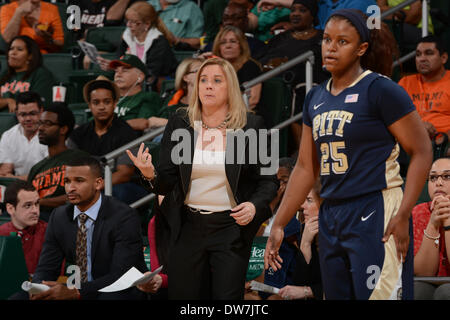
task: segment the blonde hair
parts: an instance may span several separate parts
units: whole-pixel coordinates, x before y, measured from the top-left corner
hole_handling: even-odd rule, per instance
[[[229,112],[227,118],[227,128],[236,130],[237,129],[241,129],[246,125],[247,119],[247,109],[244,101],[242,97],[237,76],[235,71],[231,63],[221,58],[212,58],[203,62],[198,71],[195,80],[194,90],[187,110],[190,124],[193,128],[195,121],[201,121],[201,112],[202,107],[199,95],[199,82],[202,71],[206,66],[212,65],[216,65],[220,66],[225,76],[227,83]]]
[[[212,51],[214,55],[222,57],[220,50],[220,44],[223,38],[230,32],[234,33],[239,43],[240,49],[240,54],[238,58],[232,64],[237,72],[251,57],[250,51],[249,47],[248,42],[244,34],[240,29],[232,25],[228,25],[221,28],[221,29],[215,38]]]
[[[197,62],[201,64],[204,60],[203,58],[185,58],[179,65],[176,70],[175,79],[175,90],[179,90],[181,89],[185,90],[187,89],[187,85],[183,78],[189,72],[190,68],[193,63]]]
[[[174,36],[165,25],[152,5],[144,1],[139,1],[132,4],[125,12],[125,17],[128,13],[132,12],[136,13],[141,21],[145,22],[150,24],[150,27],[156,27],[164,36],[169,42],[172,46],[175,42],[175,38]]]

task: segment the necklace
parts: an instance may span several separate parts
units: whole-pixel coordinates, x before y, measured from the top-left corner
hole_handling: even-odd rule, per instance
[[[202,120],[202,126],[203,128],[208,130],[213,129],[220,129],[227,125],[227,119],[225,119],[222,123],[215,127],[211,127],[207,126]]]
[[[300,31],[294,31],[292,32],[292,36],[295,38],[299,38],[304,37],[310,34],[311,33],[315,32],[315,30],[313,29],[308,29],[310,30]]]

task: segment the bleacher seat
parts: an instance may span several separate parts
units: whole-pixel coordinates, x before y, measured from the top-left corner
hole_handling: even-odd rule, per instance
[[[197,51],[179,51],[173,50],[176,60],[180,63],[182,61],[186,58],[189,58],[193,56],[196,52]]]
[[[6,55],[2,54],[0,56],[0,72],[2,73],[7,70],[7,60]]]
[[[15,113],[4,112],[0,112],[0,137],[1,137],[3,133],[18,123]]]
[[[47,69],[51,71],[55,78],[56,82],[69,83],[69,74],[73,71],[72,60],[72,55],[69,53],[52,53],[48,54],[43,54],[43,64]]]
[[[81,110],[72,110],[73,114],[74,114],[75,120],[76,125],[81,125],[87,122],[88,120],[88,116],[86,112],[87,111]]]
[[[73,70],[69,75],[69,81],[74,87],[74,93],[71,99],[65,101],[69,103],[67,104],[81,103],[85,102],[83,96],[83,88],[86,83],[97,78],[99,75],[103,75],[113,81],[113,72],[107,72],[96,70]]]
[[[122,34],[126,27],[124,26],[108,26],[100,28],[92,28],[88,30],[86,37],[86,42],[90,43],[96,46],[98,51],[115,52],[118,48],[122,40]]]
[[[21,290],[21,284],[25,281],[29,280],[29,276],[28,272],[22,247],[21,239],[18,236],[14,235],[12,236],[0,236],[0,299],[6,299],[12,295],[12,294]]]

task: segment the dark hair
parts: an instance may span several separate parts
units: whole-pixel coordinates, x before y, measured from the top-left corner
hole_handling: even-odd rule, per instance
[[[6,54],[6,58],[8,61],[8,55],[11,48],[13,42],[18,39],[24,42],[28,52],[28,54],[31,54],[31,59],[28,65],[27,70],[22,80],[28,79],[31,75],[37,68],[41,67],[43,63],[43,59],[39,47],[35,41],[29,37],[25,35],[20,35],[13,38],[9,43],[7,47]],[[12,77],[16,74],[16,71],[8,65],[8,70],[4,77],[0,81],[0,85],[2,85]]]
[[[389,28],[385,23],[381,22],[380,25],[380,29],[374,28],[369,30],[370,36],[369,47],[363,56],[362,56],[360,61],[362,68],[371,70],[389,77],[392,75],[392,64],[399,56],[399,50],[395,38]],[[356,26],[349,19],[344,16],[338,15],[333,15],[328,21],[332,19],[342,19],[346,21],[358,30]],[[364,21],[367,21],[368,16],[359,10],[353,10],[363,17]],[[357,34],[361,37],[360,33]]]
[[[111,81],[105,80],[96,80],[89,85],[87,89],[87,98],[90,103],[91,97],[91,92],[98,89],[105,89],[111,91],[114,102],[118,97],[116,96],[116,92],[113,86]]]
[[[74,167],[85,166],[89,166],[89,167],[91,171],[96,177],[100,177],[103,178],[104,176],[104,171],[102,166],[99,161],[95,158],[91,156],[83,156],[79,157],[76,157],[72,158],[66,162],[66,168],[67,166]]]
[[[295,165],[296,161],[296,159],[289,157],[284,157],[279,159],[279,165],[280,169],[282,167],[287,169],[291,172],[293,169]]]
[[[5,193],[4,203],[6,204],[10,204],[16,207],[18,202],[18,194],[21,190],[30,191],[36,191],[36,189],[31,182],[29,182],[22,180],[18,180],[13,182],[6,188]]]
[[[56,113],[58,117],[58,122],[61,127],[63,126],[67,126],[68,127],[68,131],[66,135],[66,138],[70,136],[71,132],[72,132],[75,124],[75,118],[72,112],[67,106],[67,104],[63,102],[53,102],[48,105],[49,106],[44,107],[44,111]]]
[[[443,41],[438,37],[434,35],[429,35],[420,39],[418,43],[434,43],[436,47],[440,54],[441,55],[446,52],[446,50]]]
[[[43,104],[41,96],[37,93],[33,91],[25,91],[27,92],[22,92],[18,93],[15,100],[16,100],[16,105],[21,104],[26,104],[36,102],[39,108],[43,108]]]

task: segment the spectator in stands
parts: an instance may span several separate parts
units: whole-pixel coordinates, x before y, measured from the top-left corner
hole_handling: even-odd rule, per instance
[[[156,89],[156,84],[160,78],[172,75],[176,69],[177,63],[176,59],[170,46],[173,41],[173,35],[169,32],[153,7],[149,4],[143,1],[138,1],[129,7],[125,14],[127,21],[127,27],[123,33],[122,40],[119,50],[119,56],[126,54],[132,54],[138,56],[141,61],[147,66],[147,76],[146,80]],[[107,70],[109,69],[110,60],[102,58],[99,59],[102,69]]]
[[[163,126],[167,123],[167,119],[155,116],[159,115],[161,107],[161,100],[159,96],[156,92],[143,92],[142,85],[145,80],[147,72],[147,68],[137,56],[126,54],[119,59],[111,61],[110,68],[115,70],[114,78],[114,82],[120,90],[120,98],[116,106],[116,111],[117,117],[125,121],[135,130],[141,132],[148,129]]]
[[[316,0],[319,8],[318,15],[318,23],[317,28],[323,30],[328,19],[333,12],[340,9],[357,9],[361,11],[366,14],[368,14],[367,10],[369,6],[376,5],[376,0]],[[287,8],[291,7],[293,3],[293,0],[260,0],[257,5],[259,11],[263,5],[271,4],[283,6]]]
[[[105,26],[110,26],[121,25],[125,11],[134,0],[69,0],[69,5],[75,5],[79,7],[81,12],[81,29],[76,31],[80,32],[79,39],[85,39],[87,30],[91,28],[97,28]]]
[[[450,255],[450,157],[437,159],[433,164],[429,173],[428,186],[428,191],[431,201],[416,205],[412,211],[414,231],[414,272],[415,276],[436,277],[450,277],[450,267],[448,263],[448,258]],[[415,281],[414,286],[414,294],[416,300],[432,299],[439,300],[450,300],[450,283],[435,285],[420,281]]]
[[[190,0],[149,0],[148,3],[152,5],[159,14],[163,22],[175,37],[175,44],[177,49],[181,50],[185,49],[190,50],[200,49],[200,37],[202,37],[204,30],[204,18],[201,10],[196,3]]]
[[[310,50],[314,52],[313,81],[314,84],[319,84],[327,78],[328,74],[322,70],[321,47],[323,32],[314,28],[315,22],[317,19],[318,6],[315,0],[294,0],[291,9],[290,20],[291,28],[285,32],[277,35],[269,41],[265,55],[259,59],[263,65],[264,69],[269,70]],[[282,75],[287,82],[288,79],[294,91],[295,97],[293,102],[295,115],[302,110],[306,90],[305,67],[305,63],[301,63],[296,66],[286,71]],[[295,149],[298,150],[301,138],[301,123],[296,122],[291,125],[291,135]]]
[[[251,57],[248,43],[242,31],[234,26],[229,25],[222,28],[217,35],[214,41],[212,53],[217,56],[227,60],[233,65],[237,74],[240,86],[258,76],[262,73],[259,63]],[[246,93],[248,98],[248,105],[250,109],[255,109],[260,99],[262,84],[257,84],[249,89]]]
[[[181,62],[177,68],[176,72],[175,81],[175,93],[167,98],[171,99],[165,103],[161,111],[160,116],[164,118],[169,118],[178,108],[183,107],[187,107],[192,95],[195,82],[195,78],[198,70],[204,59],[200,58],[186,58]]]
[[[31,296],[31,300],[74,300],[78,299],[87,300],[131,300],[145,299],[145,295],[134,287],[119,292],[103,293],[98,291],[114,282],[133,266],[142,272],[148,271],[144,261],[142,238],[140,230],[140,219],[135,210],[115,199],[101,194],[104,182],[101,165],[98,161],[90,157],[75,157],[68,162],[64,179],[66,193],[70,203],[56,209],[49,222],[45,240],[38,265],[32,281],[49,285],[50,289],[44,292]],[[65,284],[56,282],[61,270],[64,259],[71,261],[80,267],[80,288],[68,288]]]
[[[414,45],[419,42],[422,34],[421,27],[422,29],[422,5],[421,1],[416,1],[400,10],[391,15],[384,18],[386,20],[394,20],[395,23],[401,23],[402,30],[402,34],[401,45]],[[404,2],[406,0],[377,0],[377,4],[380,8],[382,13]],[[434,28],[428,6],[428,30],[430,34],[434,33]]]
[[[39,195],[33,185],[28,182],[21,180],[17,180],[8,186],[5,191],[5,197],[4,201],[7,211],[11,217],[11,221],[0,226],[0,236],[9,236],[11,232],[16,232],[21,238],[23,250],[28,271],[31,276],[34,274],[39,258],[44,240],[47,223],[39,219],[40,212],[39,209]]]
[[[260,7],[259,11],[257,7],[253,7],[248,16],[249,18],[249,28],[254,31],[257,38],[262,41],[269,41],[274,35],[274,31],[272,28],[281,22],[288,21],[290,13],[290,9],[281,7],[282,6],[276,6],[272,4],[264,4]]]
[[[138,133],[131,128],[126,121],[118,118],[114,111],[116,105],[120,96],[120,91],[115,83],[100,75],[98,78],[89,82],[84,86],[83,91],[84,99],[88,104],[93,116],[93,120],[83,124],[76,128],[72,133],[67,143],[69,147],[76,149],[82,150],[95,157],[99,158],[115,150],[132,141],[138,137]],[[132,163],[125,153],[118,157],[114,168],[112,168],[112,182],[113,186],[112,195],[116,198],[128,204],[130,204],[148,194],[145,189],[131,181],[134,173],[134,167]]]
[[[258,156],[256,164],[239,164],[233,161],[237,144],[227,142],[235,139],[234,130],[241,132],[251,128],[258,131],[263,125],[262,118],[246,112],[246,107],[239,91],[239,86],[233,66],[228,61],[218,58],[213,58],[205,61],[199,69],[194,89],[194,95],[186,112],[179,111],[168,122],[161,146],[159,166],[156,174],[150,155],[142,144],[136,156],[127,151],[134,164],[138,167],[149,186],[156,194],[165,195],[161,208],[170,225],[169,299],[242,299],[244,295],[244,284],[252,241],[261,223],[271,215],[269,203],[275,195],[278,186],[275,176],[270,174],[261,174],[262,165]],[[193,161],[182,162],[172,156],[178,148],[176,142],[171,140],[175,132],[188,132],[181,140],[190,147],[197,135],[194,130],[198,133],[197,147],[191,152],[187,152],[187,157]],[[225,151],[222,138],[226,133],[227,146],[235,146],[226,152],[231,157],[225,166]],[[247,163],[249,148],[244,154]],[[261,151],[255,142],[256,152]],[[206,282],[209,290],[204,290]],[[212,139],[211,135],[221,138]],[[209,162],[210,157],[217,159]]]
[[[64,182],[65,166],[68,160],[74,158],[86,155],[86,153],[76,150],[68,149],[65,143],[74,128],[75,120],[73,113],[63,102],[55,102],[44,108],[44,112],[40,115],[40,119],[38,123],[38,137],[40,143],[47,146],[49,156],[36,163],[30,170],[28,177],[28,181],[32,183],[39,193],[41,210],[41,219],[47,222],[53,209],[66,203],[67,199],[64,188]]]
[[[43,66],[42,57],[36,42],[27,36],[16,36],[8,46],[6,54],[8,66],[6,71],[2,72],[0,76],[1,95],[0,102],[0,109],[8,106],[9,112],[14,112],[16,108],[15,98],[18,93],[28,91],[34,91],[39,93],[44,99],[44,106],[52,101],[52,87],[54,80],[52,73]]]
[[[432,139],[438,131],[450,135],[450,73],[444,68],[448,58],[448,53],[445,51],[443,43],[435,36],[431,35],[421,39],[416,48],[416,56],[415,60],[418,73],[413,75],[406,76],[399,80],[399,84],[407,91],[416,107],[422,119],[423,123]]]
[[[258,39],[251,33],[249,33],[249,21],[247,11],[247,5],[233,1],[230,1],[223,11],[222,18],[222,22],[221,27],[225,26],[230,25],[234,26],[238,28],[244,33],[248,43],[251,55],[254,59],[258,59],[262,55],[264,54],[265,48],[265,43]],[[204,52],[212,51],[213,41],[215,39],[211,39],[203,49]]]
[[[41,53],[59,52],[64,44],[64,36],[61,18],[57,6],[48,2],[37,0],[18,0],[5,5],[0,8],[0,29],[5,42],[10,43],[16,37],[20,35],[26,35],[36,41],[40,49]]]
[[[48,151],[46,146],[39,143],[38,134],[38,124],[43,108],[41,97],[37,93],[30,91],[17,94],[17,100],[16,115],[19,123],[10,129],[4,132],[0,140],[0,176],[17,176],[25,180],[32,166],[44,158],[48,156]]]

